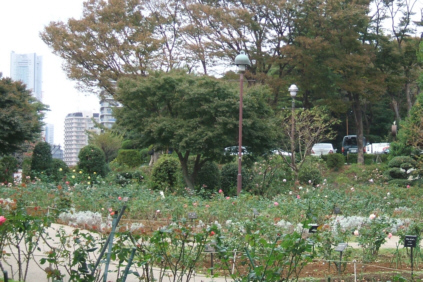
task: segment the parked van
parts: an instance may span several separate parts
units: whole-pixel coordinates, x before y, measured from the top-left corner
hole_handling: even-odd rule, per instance
[[[344,136],[342,143],[342,152],[345,156],[346,155],[350,153],[358,153],[357,135],[346,135],[348,136]],[[367,144],[366,139],[367,138],[363,137],[363,150],[365,154],[366,152],[366,146]]]

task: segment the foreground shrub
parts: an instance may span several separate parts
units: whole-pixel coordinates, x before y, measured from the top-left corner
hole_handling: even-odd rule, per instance
[[[336,171],[337,171],[343,167],[345,163],[345,158],[343,154],[330,154],[326,155],[326,162],[327,166],[329,169],[333,169]]]
[[[100,175],[104,177],[107,173],[107,166],[104,153],[101,149],[93,145],[89,145],[84,147],[80,150],[78,157],[79,159],[78,168],[91,175],[95,174]]]

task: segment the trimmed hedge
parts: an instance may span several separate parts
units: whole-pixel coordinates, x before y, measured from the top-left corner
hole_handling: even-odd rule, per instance
[[[389,167],[401,167],[401,165],[405,163],[409,163],[411,166],[412,167],[416,167],[417,163],[414,159],[408,156],[396,156],[398,157],[394,157],[388,164]]]
[[[337,171],[343,167],[345,163],[345,158],[343,154],[339,154],[338,153],[334,154],[329,154],[325,156],[326,160],[327,167],[330,169],[335,169],[333,170]]]
[[[135,149],[120,149],[118,153],[116,160],[120,165],[126,165],[130,167],[137,167],[141,165],[142,163],[142,156],[140,151]]]

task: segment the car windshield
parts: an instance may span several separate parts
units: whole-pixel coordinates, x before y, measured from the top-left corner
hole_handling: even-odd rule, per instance
[[[317,143],[319,144],[315,144],[313,147],[317,149],[324,149],[322,148],[331,149],[332,147],[332,145],[331,144]]]

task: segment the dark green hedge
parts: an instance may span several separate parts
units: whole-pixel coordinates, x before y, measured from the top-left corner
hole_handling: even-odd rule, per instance
[[[137,167],[141,165],[142,163],[141,151],[134,149],[120,149],[118,153],[116,160],[120,165],[126,165],[130,167]]]

